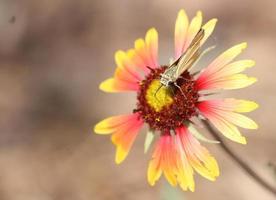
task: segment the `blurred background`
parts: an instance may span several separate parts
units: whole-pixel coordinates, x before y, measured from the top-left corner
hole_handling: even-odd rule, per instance
[[[160,52],[160,63],[166,64],[173,53],[173,36],[175,19],[180,8],[184,8],[191,19],[200,8],[204,14],[204,22],[214,17],[219,19],[216,29],[208,43],[217,45],[217,49],[210,53],[206,62],[212,59],[225,49],[245,40],[249,43],[248,49],[238,58],[251,58],[257,61],[257,66],[247,71],[250,75],[259,77],[257,84],[243,90],[229,92],[225,95],[254,100],[260,103],[260,108],[250,115],[259,123],[260,127],[257,131],[242,131],[248,137],[248,145],[244,146],[226,141],[236,152],[272,185],[276,186],[276,177],[272,166],[276,164],[276,125],[275,121],[276,99],[276,58],[275,53],[276,39],[276,0],[255,1],[249,0],[196,0],[190,1],[170,0],[142,0],[136,1],[122,0],[118,1],[102,0],[0,0],[0,200],[133,200],[172,199],[193,200],[197,199],[232,200],[271,200],[275,198],[251,179],[216,145],[204,144],[218,160],[221,170],[221,175],[216,182],[210,182],[200,176],[196,176],[196,191],[192,193],[169,188],[163,179],[154,187],[149,186],[146,180],[146,171],[150,155],[143,155],[144,131],[140,135],[125,162],[118,166],[114,163],[115,149],[108,137],[99,136],[92,133],[95,123],[108,116],[131,112],[135,103],[135,96],[131,94],[107,94],[98,90],[99,83],[112,75],[115,68],[113,54],[118,49],[125,50],[132,47],[135,39],[144,36],[147,29],[154,26],[159,30]]]

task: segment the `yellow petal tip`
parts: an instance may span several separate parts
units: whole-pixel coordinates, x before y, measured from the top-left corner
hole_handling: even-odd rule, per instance
[[[99,133],[100,131],[100,130],[98,126],[98,124],[96,124],[93,129],[93,130],[95,133]]]
[[[254,110],[259,108],[259,104],[257,104],[257,103],[252,101],[252,104],[254,108]]]
[[[197,11],[196,15],[202,17],[202,11],[200,10],[198,11]]]
[[[178,15],[185,15],[186,13],[184,9],[180,9],[182,10],[179,10]]]
[[[245,145],[247,144],[246,138],[245,137],[241,137],[239,141],[238,142]]]
[[[240,44],[241,49],[243,49],[247,48],[247,44],[248,43],[244,42]]]
[[[93,129],[96,134],[109,134],[111,133],[110,129],[106,128],[108,127],[108,123],[107,125],[106,120],[103,120],[101,121],[94,126],[94,129]]]
[[[215,22],[213,23],[217,23],[218,19],[217,18],[214,18],[210,20],[213,21]]]
[[[148,182],[150,186],[154,186],[155,185],[155,181],[151,180],[148,180]]]
[[[214,18],[210,20],[203,26],[202,25],[202,29],[205,29],[203,30],[208,31],[208,28],[209,30],[211,26],[212,27],[211,30],[213,31],[214,28],[218,20],[215,18]]]
[[[250,62],[250,67],[252,67],[256,65],[256,61],[252,60]]]
[[[105,85],[103,81],[99,86],[99,89],[105,92]]]
[[[259,106],[256,102],[252,101],[242,100],[240,100],[240,105],[233,111],[238,112],[250,112],[256,110]]]
[[[251,127],[251,129],[258,129],[259,128],[258,124],[254,122]]]
[[[116,157],[115,159],[115,163],[118,165],[122,163],[123,161],[123,160]]]
[[[117,146],[115,158],[115,163],[119,165],[120,164],[124,161],[127,155],[127,152],[123,150],[120,146]]]
[[[259,80],[255,77],[249,77],[249,81],[250,80],[252,84],[258,81]]]
[[[210,23],[209,26],[215,26],[218,20],[217,18],[215,18],[211,19],[208,23]]]
[[[157,32],[156,28],[152,27],[148,30],[148,33],[157,33]]]
[[[112,80],[113,79],[108,79],[104,81],[99,85],[99,89],[105,92],[111,92],[110,87],[111,89],[110,84]]]

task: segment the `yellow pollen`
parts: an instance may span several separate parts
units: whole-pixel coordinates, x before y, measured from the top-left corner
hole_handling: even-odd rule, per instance
[[[168,88],[163,86],[162,88],[159,80],[156,79],[152,81],[148,88],[146,92],[146,99],[148,104],[157,112],[161,111],[164,106],[168,106],[173,103],[173,99],[171,94]]]

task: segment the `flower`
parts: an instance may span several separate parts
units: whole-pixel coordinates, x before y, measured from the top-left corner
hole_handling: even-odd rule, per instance
[[[149,125],[149,132],[145,143],[148,147],[153,137],[157,138],[148,169],[148,183],[153,186],[163,173],[170,184],[174,186],[178,185],[184,190],[194,191],[195,185],[193,176],[195,172],[208,179],[213,181],[219,176],[219,168],[215,159],[206,148],[201,145],[199,139],[209,141],[195,129],[193,119],[200,117],[210,121],[224,136],[238,143],[245,144],[246,140],[242,135],[237,127],[249,129],[257,129],[257,124],[249,118],[241,114],[255,110],[258,106],[255,102],[230,98],[220,99],[207,99],[206,94],[212,95],[211,90],[226,90],[244,88],[254,83],[256,79],[239,73],[256,64],[251,60],[232,61],[247,47],[246,43],[239,44],[229,49],[220,55],[203,70],[199,73],[192,74],[189,70],[184,71],[177,80],[175,85],[163,86],[160,82],[160,78],[168,66],[158,64],[158,32],[152,27],[146,34],[145,39],[139,39],[135,41],[134,48],[127,51],[118,51],[114,54],[117,66],[114,76],[106,80],[100,84],[100,89],[106,92],[122,92],[131,91],[137,93],[137,106],[131,114],[110,117],[100,122],[95,126],[94,131],[99,134],[112,134],[112,142],[117,146],[115,162],[119,164],[126,158],[139,132],[144,124]],[[214,30],[217,19],[212,19],[202,26],[202,14],[199,10],[196,15],[190,22],[184,10],[179,11],[175,26],[175,59],[179,58],[189,47],[199,30],[204,29],[204,36],[200,43],[201,47]],[[144,79],[140,73],[145,73]]]

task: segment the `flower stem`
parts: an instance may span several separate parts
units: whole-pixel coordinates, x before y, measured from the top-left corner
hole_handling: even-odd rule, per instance
[[[220,145],[219,145],[231,158],[233,160],[250,176],[260,185],[265,189],[270,192],[276,196],[276,188],[275,188],[268,183],[259,175],[244,161],[235,153],[229,148],[219,135],[213,128],[207,120],[202,120],[202,121],[207,129],[212,135],[216,140],[220,141]]]

